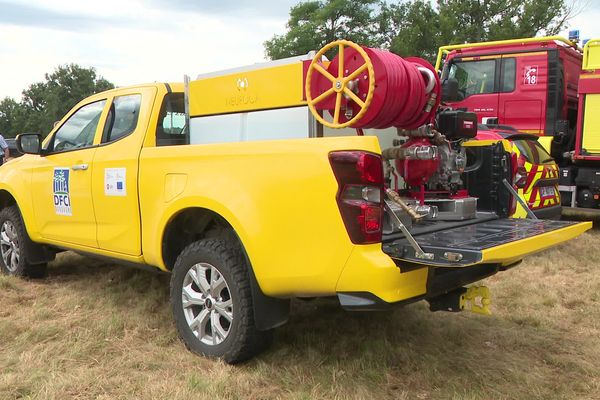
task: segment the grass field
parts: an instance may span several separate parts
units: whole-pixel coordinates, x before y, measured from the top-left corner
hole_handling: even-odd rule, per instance
[[[342,311],[333,299],[294,303],[290,322],[276,332],[273,348],[253,361],[235,367],[194,356],[179,342],[171,319],[168,301],[168,277],[112,265],[69,253],[62,254],[51,265],[48,279],[33,282],[0,275],[0,399],[186,399],[245,398],[339,399],[356,398],[435,399],[600,399],[600,232],[594,231],[554,250],[529,258],[520,266],[485,281],[492,291],[494,316],[488,317],[471,314],[430,313],[423,302],[385,313],[351,314]]]

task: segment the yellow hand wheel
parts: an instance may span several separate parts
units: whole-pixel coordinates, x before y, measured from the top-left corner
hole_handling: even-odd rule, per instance
[[[317,53],[308,67],[305,83],[305,91],[308,106],[315,118],[325,126],[338,129],[351,126],[363,117],[367,111],[372,101],[375,87],[375,77],[373,65],[367,53],[359,45],[347,40],[337,40],[326,45]],[[337,76],[333,76],[320,62],[323,54],[336,47],[338,48],[337,62],[338,66]],[[325,120],[317,110],[316,105],[334,94],[336,96],[332,122]],[[358,53],[365,62],[353,71],[345,71],[345,47],[350,48]],[[331,83],[331,87],[314,98],[311,89],[314,73],[319,73]],[[363,100],[353,91],[353,83],[364,71],[367,71],[368,81],[368,90]],[[359,107],[359,111],[345,122],[340,122],[343,105],[343,99],[347,103],[352,101]]]

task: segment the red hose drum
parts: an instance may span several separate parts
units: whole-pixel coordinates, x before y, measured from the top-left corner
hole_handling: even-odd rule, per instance
[[[372,100],[361,118],[351,124],[351,128],[364,129],[371,128],[382,129],[392,127],[407,129],[415,129],[432,121],[440,101],[441,87],[439,78],[433,66],[425,60],[414,57],[404,58],[385,50],[363,47],[373,67],[375,84]],[[365,61],[355,48],[350,47],[343,50],[343,77],[349,76],[363,66]],[[362,107],[350,96],[344,93],[339,110],[339,122],[344,124],[356,116]],[[370,84],[369,75],[365,71],[347,83],[347,87],[361,100],[367,99]],[[331,88],[331,80],[321,74],[315,74],[310,83],[310,98],[317,98]],[[333,115],[336,108],[336,96],[328,96],[314,105],[317,110],[326,111]],[[340,62],[339,54],[327,65],[327,71],[333,76],[338,75]]]

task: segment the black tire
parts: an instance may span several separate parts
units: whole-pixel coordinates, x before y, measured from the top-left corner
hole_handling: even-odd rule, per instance
[[[208,357],[222,359],[231,365],[248,359],[262,351],[269,345],[272,331],[258,331],[255,326],[251,291],[247,268],[243,254],[232,246],[227,246],[225,241],[220,239],[203,239],[189,245],[179,254],[172,272],[170,294],[173,316],[179,335],[188,349],[197,354]],[[229,312],[223,310],[224,304],[231,304],[231,323],[226,316]],[[225,287],[215,284],[213,289],[213,279],[224,279]],[[189,305],[183,308],[184,285]],[[200,286],[195,278],[203,274],[205,279]],[[193,297],[189,297],[190,289],[193,293]],[[210,282],[210,290],[205,286]],[[195,334],[191,324],[197,329]],[[201,326],[204,319],[206,326]]]
[[[13,205],[0,210],[0,271],[5,274],[15,276],[34,278],[44,278],[47,274],[47,263],[31,264],[27,262],[27,255],[26,244],[29,239],[26,232],[20,213],[16,205]]]

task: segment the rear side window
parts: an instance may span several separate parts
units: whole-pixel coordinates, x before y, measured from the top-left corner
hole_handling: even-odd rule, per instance
[[[115,97],[111,106],[103,134],[103,143],[115,141],[130,134],[135,130],[138,121],[141,102],[141,94],[133,94],[135,95],[130,95]]]
[[[526,160],[528,162],[532,164],[549,164],[555,161],[548,153],[537,141],[533,140],[514,140],[513,142],[517,147],[522,155]]]
[[[449,78],[454,78],[458,81],[459,93],[464,98],[477,94],[488,94],[494,92],[494,84],[496,69],[496,60],[482,60],[480,61],[456,62],[451,65],[449,73]]]
[[[181,145],[189,143],[189,135],[186,126],[184,95],[183,93],[170,93],[164,97],[157,125],[156,138],[156,142],[157,146]]]

